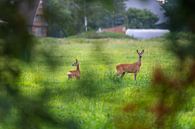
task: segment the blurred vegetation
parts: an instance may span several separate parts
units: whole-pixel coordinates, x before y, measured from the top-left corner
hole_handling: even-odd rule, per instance
[[[165,15],[169,17],[168,23],[170,31],[193,31],[194,33],[195,29],[194,20],[195,16],[194,11],[195,11],[194,7],[195,3],[193,0],[167,0],[167,2],[163,5],[162,6],[165,10]]]

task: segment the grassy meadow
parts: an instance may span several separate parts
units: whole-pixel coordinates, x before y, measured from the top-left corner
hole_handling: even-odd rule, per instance
[[[71,120],[69,127],[71,129],[111,129],[120,128],[129,129],[125,124],[135,124],[131,121],[136,120],[140,127],[143,126],[152,129],[154,125],[154,115],[147,110],[155,101],[155,98],[152,91],[150,91],[152,74],[153,69],[157,66],[162,67],[169,76],[173,73],[173,69],[177,67],[177,61],[173,54],[167,51],[165,46],[168,42],[163,38],[147,40],[137,40],[128,38],[120,39],[109,38],[103,39],[68,38],[66,39],[42,38],[38,40],[32,56],[33,57],[31,65],[21,64],[22,69],[23,69],[20,80],[18,83],[22,88],[23,94],[32,97],[41,93],[44,88],[50,89],[50,92],[48,96],[48,107],[50,111],[57,118]],[[117,78],[115,75],[116,71],[115,66],[120,63],[132,63],[138,61],[137,48],[140,52],[143,48],[145,51],[142,58],[142,65],[140,71],[137,76],[137,81],[134,81],[134,77],[133,74],[126,74],[123,79]],[[189,103],[189,109],[179,114],[177,122],[175,126],[185,129],[189,129],[195,126],[195,120],[194,97]],[[66,73],[70,70],[74,70],[76,68],[70,65],[75,61],[76,57],[79,60],[81,73],[81,80],[68,80]],[[136,109],[136,113],[126,114],[124,107],[130,103],[135,103],[143,109]],[[47,65],[48,61],[51,65]]]

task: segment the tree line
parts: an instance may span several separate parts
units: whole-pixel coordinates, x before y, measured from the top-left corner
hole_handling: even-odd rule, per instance
[[[127,10],[126,11],[125,2],[127,0],[113,0],[112,7],[113,8],[105,8],[105,5],[98,1],[89,2],[85,0],[65,0],[67,1],[61,0],[57,1],[55,0],[51,0],[46,3],[46,14],[49,14],[47,18],[47,19],[49,26],[49,32],[48,30],[49,36],[60,37],[62,37],[66,36],[73,35],[86,31],[85,25],[86,19],[87,21],[87,30],[96,30],[99,28],[105,28],[123,25],[129,28],[155,28],[155,24],[158,20],[158,17],[154,14],[148,10],[142,10],[131,8]]]

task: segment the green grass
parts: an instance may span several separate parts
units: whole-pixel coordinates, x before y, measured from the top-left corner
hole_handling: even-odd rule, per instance
[[[96,39],[100,39],[109,38],[120,39],[118,38],[123,39],[121,38],[125,39],[123,38],[132,39],[134,38],[129,36],[128,36],[124,34],[120,33],[107,32],[97,33],[94,31],[91,31],[87,32],[81,33],[75,36],[71,36],[70,38],[81,38]]]
[[[52,97],[47,105],[50,107],[51,111],[57,118],[66,119],[75,119],[79,126],[83,129],[115,129],[115,118],[120,118],[121,114],[119,113],[125,104],[132,102],[136,102],[147,107],[149,106],[153,99],[152,97],[148,97],[148,89],[151,85],[151,75],[155,66],[161,66],[168,74],[172,74],[173,69],[176,65],[176,61],[173,55],[165,50],[166,40],[162,39],[145,40],[121,39],[87,39],[81,38],[59,39],[45,38],[40,40],[33,54],[33,62],[29,65],[24,65],[22,75],[19,83],[22,87],[23,94],[29,96],[33,96],[41,93],[42,89],[46,87],[51,90]],[[133,81],[133,74],[128,74],[122,79],[114,77],[116,64],[123,63],[132,63],[138,60],[136,49],[140,50],[144,49],[146,51],[143,55],[141,69],[137,77],[137,81]],[[70,65],[75,61],[76,57],[79,60],[81,69],[81,80],[68,80],[66,74],[69,70],[76,69]],[[181,114],[182,118],[179,118],[179,125],[187,129],[193,127],[195,112],[193,109],[190,113],[186,114],[185,113]],[[153,121],[153,117],[145,111],[140,110],[139,112],[140,116],[147,116],[147,119]],[[48,52],[52,55],[46,55],[46,59],[43,55]],[[48,66],[48,62],[56,67]],[[187,124],[182,121],[186,121],[192,124]],[[145,118],[137,118],[142,120]]]

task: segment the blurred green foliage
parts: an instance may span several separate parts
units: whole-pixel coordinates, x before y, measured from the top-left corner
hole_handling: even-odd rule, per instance
[[[182,31],[180,30],[187,31],[191,31],[195,32],[195,24],[194,26],[195,16],[194,11],[195,11],[194,7],[195,3],[193,0],[166,0],[166,3],[163,5],[162,6],[165,10],[165,15],[168,16],[169,20],[168,21],[169,29],[174,32],[177,31]]]

